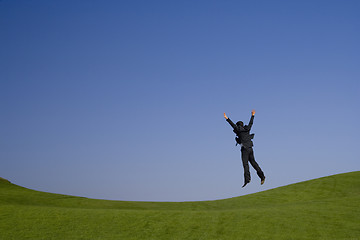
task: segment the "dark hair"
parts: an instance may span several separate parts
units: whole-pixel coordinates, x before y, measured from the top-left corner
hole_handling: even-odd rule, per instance
[[[244,125],[242,121],[239,121],[235,124],[238,126],[244,127],[242,126]]]

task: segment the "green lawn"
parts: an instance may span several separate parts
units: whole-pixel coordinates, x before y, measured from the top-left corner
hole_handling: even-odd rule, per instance
[[[280,239],[327,239],[360,240],[360,171],[326,177],[290,185],[254,194],[228,199],[212,201],[173,203],[155,202],[135,202],[99,200],[40,192],[20,187],[0,179],[0,240],[13,239],[19,240],[28,239],[166,239]]]

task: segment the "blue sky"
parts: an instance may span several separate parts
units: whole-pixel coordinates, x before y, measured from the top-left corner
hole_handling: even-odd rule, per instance
[[[1,0],[0,5],[0,107],[1,111],[0,126],[0,176],[20,185],[37,190],[103,199],[153,201],[192,201],[222,199],[251,193],[327,175],[359,170],[360,100],[360,2],[351,0],[281,1],[90,1]],[[243,172],[240,156],[240,148],[236,147],[232,130],[223,117],[223,111],[234,121],[249,121],[251,109],[256,110],[253,128],[255,157],[267,177],[263,187],[252,168],[252,182],[242,190]]]

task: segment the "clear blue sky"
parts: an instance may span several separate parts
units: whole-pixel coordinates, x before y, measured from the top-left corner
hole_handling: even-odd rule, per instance
[[[37,190],[103,199],[154,201],[212,200],[242,195],[332,174],[360,170],[359,156],[360,130],[360,0],[242,1],[95,1],[1,0],[0,5],[0,176],[20,185]],[[267,180],[263,187],[252,168],[252,182],[242,190],[243,170],[240,158],[240,148],[236,147],[232,130],[223,117],[223,111],[234,121],[249,121],[251,109],[257,110],[253,127],[255,157],[265,173]]]

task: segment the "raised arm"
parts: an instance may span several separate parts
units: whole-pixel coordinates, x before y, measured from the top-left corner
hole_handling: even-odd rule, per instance
[[[253,124],[254,117],[255,113],[255,110],[252,110],[251,114],[252,112],[252,115],[249,122],[248,127],[249,131],[250,130]]]
[[[231,125],[234,130],[237,129],[237,126],[227,117],[225,113],[224,112],[224,117],[229,124]]]

